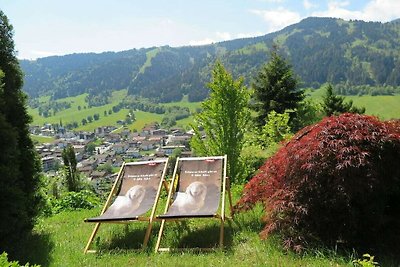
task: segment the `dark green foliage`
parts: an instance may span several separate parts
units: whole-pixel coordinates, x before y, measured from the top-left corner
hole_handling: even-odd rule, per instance
[[[85,148],[86,152],[90,154],[91,155],[93,155],[94,151],[95,153],[96,148],[96,144],[93,142],[91,142],[87,144]]]
[[[24,265],[20,265],[19,262],[20,261],[9,261],[8,258],[8,254],[6,252],[2,252],[4,253],[0,254],[0,266],[5,267],[30,267],[28,266],[34,267],[39,265],[31,265],[28,263]]]
[[[340,96],[336,95],[333,91],[332,85],[328,84],[326,88],[326,94],[323,96],[322,109],[326,116],[336,115],[347,112],[354,113],[362,114],[365,113],[365,108],[363,107],[360,108],[353,106],[353,102],[350,99],[350,101],[346,103],[344,102],[345,98],[345,97]]]
[[[91,191],[87,190],[82,190],[78,192],[69,192],[64,195],[59,199],[54,199],[50,200],[50,204],[53,215],[54,214],[64,211],[78,210],[83,209],[90,209],[95,207],[99,205],[100,201],[99,197]]]
[[[98,92],[92,89],[90,89],[87,96],[86,95],[85,101],[88,103],[89,107],[96,106],[100,106],[105,105],[109,103],[109,99],[111,96],[111,91],[106,91]]]
[[[36,100],[34,99],[30,101],[29,105],[33,108],[38,107],[39,116],[40,115],[44,117],[48,117],[54,115],[58,112],[71,107],[71,103],[70,102],[62,101],[51,101],[44,103],[40,103]]]
[[[74,54],[61,57],[55,56],[38,59],[34,61],[22,60],[21,65],[26,74],[25,79],[25,89],[29,95],[35,97],[43,95],[53,95],[53,99],[57,99],[81,94],[85,92],[93,96],[103,94],[112,89],[123,89],[127,88],[132,79],[138,72],[141,66],[146,60],[145,50],[134,49],[117,53],[113,52],[106,52],[99,54],[90,53],[82,54]],[[96,105],[97,100],[91,104]]]
[[[0,10],[0,152],[1,150],[0,160],[0,251],[6,250],[13,258],[16,253],[16,248],[19,239],[23,238],[29,233],[33,226],[35,217],[38,213],[42,198],[38,191],[40,184],[40,163],[29,135],[28,124],[31,120],[27,113],[25,105],[26,101],[26,97],[21,90],[23,82],[22,75],[15,53],[13,39],[13,29],[4,13]]]
[[[347,113],[339,116],[327,117],[319,123],[302,129],[295,136],[261,167],[259,171],[246,186],[242,197],[236,207],[240,209],[248,209],[258,203],[264,203],[266,225],[261,235],[265,237],[273,233],[280,233],[285,247],[297,250],[322,244],[333,248],[338,242],[347,249],[356,248],[370,251],[380,249],[384,252],[393,252],[395,256],[400,254],[400,211],[399,207],[400,193],[400,121],[382,122],[374,117]]]
[[[250,115],[248,108],[249,93],[247,88],[243,84],[243,79],[235,80],[232,78],[231,74],[227,72],[221,63],[217,62],[213,71],[211,81],[208,85],[211,91],[209,98],[202,103],[202,111],[194,116],[196,125],[193,128],[196,133],[191,141],[191,146],[194,150],[196,154],[208,156],[227,155],[228,160],[227,171],[228,175],[233,182],[238,182],[243,178],[239,176],[242,169],[241,166],[240,155],[243,145],[244,134],[248,125]],[[199,129],[203,129],[206,136],[204,140]]]
[[[324,116],[322,109],[320,104],[316,102],[311,99],[306,99],[302,101],[301,101],[298,106],[296,110],[296,114],[292,119],[290,123],[291,128],[292,132],[296,132],[306,126],[319,122]]]
[[[261,68],[254,80],[252,86],[254,90],[254,108],[257,113],[256,121],[259,126],[265,125],[268,114],[272,111],[282,114],[287,110],[294,110],[298,107],[298,103],[304,99],[303,91],[297,89],[298,81],[293,72],[292,68],[284,58],[278,54],[276,50],[272,50],[269,62]]]
[[[71,192],[72,191],[79,191],[80,187],[80,179],[79,174],[77,171],[77,162],[74,149],[71,145],[68,145],[67,147],[63,149],[62,156],[64,164],[65,170],[65,178],[64,182],[66,186],[67,191]]]

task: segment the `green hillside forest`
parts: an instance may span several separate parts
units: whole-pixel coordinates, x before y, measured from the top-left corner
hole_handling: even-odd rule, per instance
[[[300,79],[303,87],[319,88],[323,84],[328,82],[341,87],[341,93],[348,95],[369,94],[388,94],[399,93],[400,77],[400,55],[398,51],[400,44],[400,23],[396,21],[386,23],[357,21],[347,21],[340,19],[312,17],[273,33],[257,37],[240,39],[201,46],[169,47],[169,46],[134,49],[120,52],[86,53],[40,58],[33,61],[21,59],[20,63],[25,75],[24,91],[31,97],[47,95],[53,100],[80,95],[84,93],[89,95],[90,105],[95,106],[111,103],[111,91],[127,89],[129,95],[150,99],[155,102],[179,102],[185,94],[190,102],[202,101],[209,94],[205,84],[209,81],[211,68],[216,59],[220,60],[235,77],[243,76],[248,86],[260,66],[267,62],[271,48],[277,45],[281,54],[289,60]],[[384,87],[383,89],[372,91],[364,86]]]

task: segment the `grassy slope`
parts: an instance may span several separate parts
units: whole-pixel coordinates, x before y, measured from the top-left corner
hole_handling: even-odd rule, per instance
[[[395,118],[400,118],[400,95],[388,96],[375,96],[365,95],[363,96],[345,96],[345,101],[353,100],[354,105],[358,106],[362,106],[366,108],[366,114],[378,116],[381,119],[385,120]],[[319,89],[310,93],[310,97],[318,101],[321,101],[324,94],[324,89]]]
[[[104,117],[104,111],[110,110],[114,105],[118,104],[120,100],[126,95],[127,91],[125,90],[122,90],[113,92],[111,103],[100,107],[84,108],[88,105],[85,102],[85,98],[87,94],[83,94],[75,97],[70,97],[58,100],[61,101],[71,102],[71,108],[59,112],[54,116],[46,118],[39,116],[38,109],[27,109],[33,118],[33,124],[38,125],[42,125],[45,123],[59,123],[61,119],[64,124],[71,122],[76,121],[80,124],[82,119],[90,115],[92,116],[96,113],[100,114],[100,116],[105,123],[108,123],[111,120],[107,117]],[[121,114],[124,112],[120,111],[121,117],[125,117],[127,113]],[[81,110],[77,109],[80,105]],[[106,125],[108,124],[101,124]]]
[[[34,135],[31,135],[31,139],[40,143],[50,143],[55,140],[53,139],[55,138],[43,136]]]
[[[384,119],[400,118],[400,95],[393,96],[349,96],[345,98],[351,99],[356,106],[362,106],[366,107],[366,114],[378,116],[379,118]]]
[[[75,121],[80,125],[76,130],[91,131],[100,126],[117,125],[117,120],[124,120],[129,111],[128,109],[121,109],[119,112],[104,116],[104,112],[109,110],[116,105],[126,96],[127,90],[122,90],[113,92],[111,103],[100,107],[84,108],[87,104],[85,102],[86,93],[78,96],[61,99],[59,101],[71,102],[71,108],[59,112],[54,116],[46,118],[39,116],[38,109],[34,109],[28,108],[28,112],[33,118],[33,125],[42,125],[46,123],[59,123],[60,119],[64,124]],[[141,130],[144,125],[156,121],[160,123],[164,115],[163,115],[140,111],[135,111],[136,120],[132,125],[128,125],[128,128],[132,130]],[[200,106],[200,102],[192,103],[188,101],[186,95],[181,102],[176,102],[164,104],[166,106],[174,106],[188,107],[193,112]],[[100,118],[98,121],[94,121],[85,125],[81,125],[82,119],[87,118],[89,115],[92,116],[96,113],[100,114]],[[177,121],[178,126],[186,127],[192,121],[192,117]],[[49,97],[43,97],[39,100],[43,102],[48,101]],[[80,105],[81,110],[77,109]]]
[[[98,253],[83,255],[83,249],[95,224],[85,224],[82,219],[98,215],[100,209],[65,212],[43,220],[38,223],[35,228],[35,241],[28,244],[27,259],[32,263],[38,263],[44,266],[350,266],[350,260],[332,256],[332,251],[328,257],[321,252],[313,253],[302,257],[283,251],[273,239],[265,241],[260,240],[258,233],[263,226],[260,220],[263,210],[259,207],[246,213],[236,215],[235,220],[226,224],[225,239],[226,249],[200,253],[190,252],[160,253],[156,255],[153,251],[159,228],[159,223],[155,223],[151,237],[148,250],[144,252],[139,252],[134,249],[140,246],[146,228],[146,223],[133,223],[128,226],[118,225],[102,224],[96,238]],[[204,219],[194,221],[189,221],[187,225],[179,225],[172,222],[166,224],[162,245],[196,247],[193,245],[213,246],[218,242],[219,226],[216,220]],[[186,231],[188,225],[192,231]],[[164,207],[160,203],[159,210]]]
[[[151,66],[151,62],[152,58],[153,58],[160,52],[160,48],[156,48],[152,50],[151,50],[146,53],[146,61],[141,68],[140,67],[139,73],[144,73],[144,72],[146,68]]]
[[[59,123],[61,119],[64,124],[69,122],[76,121],[81,124],[82,119],[90,115],[92,116],[96,113],[100,114],[100,120],[88,124],[84,126],[80,125],[77,130],[91,131],[100,126],[117,125],[117,120],[124,120],[128,113],[128,109],[123,109],[118,112],[110,115],[104,116],[104,111],[108,111],[115,105],[119,103],[122,98],[126,96],[127,90],[114,91],[111,103],[101,107],[83,108],[87,105],[84,100],[86,95],[85,94],[73,97],[62,99],[60,101],[71,101],[71,108],[64,110],[49,118],[44,118],[38,115],[38,109],[27,109],[33,118],[33,125],[42,125],[45,123]],[[393,96],[347,96],[346,99],[353,100],[354,104],[358,106],[362,106],[366,107],[366,114],[376,115],[383,119],[400,118],[400,94]],[[156,121],[160,123],[164,115],[140,111],[135,111],[136,121],[127,127],[132,130],[141,130],[144,125]],[[164,104],[166,106],[170,106],[177,105],[183,107],[188,107],[192,113],[201,106],[200,102],[190,103],[185,96],[182,101]],[[185,128],[194,121],[191,115],[190,117],[177,121],[177,126]],[[320,101],[324,91],[320,89],[309,93],[309,97],[314,99]],[[47,101],[49,97],[43,97],[40,101]],[[78,110],[78,106],[81,106],[81,110]]]

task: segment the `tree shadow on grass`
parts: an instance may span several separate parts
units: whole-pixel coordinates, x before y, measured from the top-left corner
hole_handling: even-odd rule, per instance
[[[128,225],[125,225],[122,230],[117,231],[112,234],[111,238],[102,242],[101,239],[101,232],[95,240],[96,245],[97,249],[101,251],[124,250],[137,250],[142,249],[145,235],[147,227],[147,224],[140,227],[133,228]]]
[[[264,214],[263,207],[259,204],[252,209],[247,211],[244,211],[235,213],[235,215],[233,221],[233,228],[234,232],[246,231],[251,232],[257,232],[257,233],[261,232],[265,225],[264,221],[263,220]]]
[[[176,248],[177,252],[180,249],[186,249],[201,253],[212,252],[213,249],[219,249],[220,228],[220,224],[215,222],[211,222],[207,225],[203,224],[203,225],[190,226],[186,221],[181,221],[176,223],[171,222],[167,223],[163,233],[164,246],[170,246],[172,253]],[[224,250],[230,250],[233,242],[232,233],[232,227],[230,223],[225,223],[224,228]],[[211,250],[206,250],[200,251],[199,248],[211,249]]]
[[[24,264],[28,262],[31,264],[37,264],[45,267],[50,265],[52,261],[52,257],[51,253],[54,248],[54,243],[51,238],[51,235],[47,233],[35,233],[28,236],[18,245],[19,249],[15,254],[15,258],[17,258],[20,264]]]

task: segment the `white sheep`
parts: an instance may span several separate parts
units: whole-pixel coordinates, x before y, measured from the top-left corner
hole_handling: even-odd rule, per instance
[[[171,207],[173,212],[186,213],[194,213],[200,210],[204,205],[205,198],[207,193],[207,188],[204,183],[197,181],[190,184],[187,188],[185,193],[179,192],[178,191],[176,199]]]
[[[145,194],[146,191],[144,187],[140,185],[135,185],[128,190],[124,196],[117,196],[117,197],[112,205],[108,208],[107,213],[108,215],[113,216],[129,216],[134,211],[139,208],[140,205],[144,198]]]

